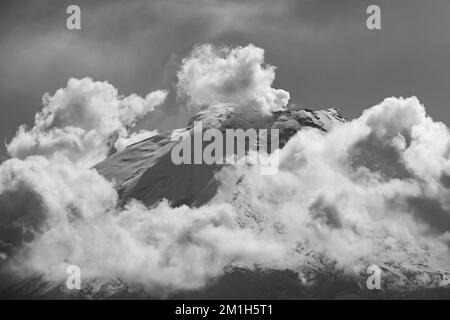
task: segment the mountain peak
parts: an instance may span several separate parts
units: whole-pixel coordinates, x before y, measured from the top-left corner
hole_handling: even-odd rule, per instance
[[[185,164],[175,165],[171,159],[171,150],[178,141],[172,141],[173,136],[185,132],[192,133],[194,121],[201,121],[204,129],[215,128],[222,130],[229,129],[278,129],[280,134],[280,148],[296,133],[304,128],[313,128],[325,132],[335,126],[347,121],[336,108],[314,111],[304,108],[288,109],[266,114],[261,113],[258,109],[242,108],[228,104],[217,104],[199,112],[189,120],[187,127],[165,132],[129,146],[122,151],[114,154],[96,166],[97,171],[108,179],[116,182],[121,198],[121,203],[125,203],[132,198],[137,199],[150,206],[166,198],[174,206],[185,204],[192,206],[199,206],[208,202],[216,193],[219,184],[214,175],[224,165],[193,165]]]

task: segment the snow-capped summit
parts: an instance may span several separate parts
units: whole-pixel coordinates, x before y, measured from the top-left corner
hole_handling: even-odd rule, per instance
[[[129,146],[123,151],[114,154],[96,166],[97,171],[108,179],[115,181],[121,196],[121,202],[125,202],[131,198],[137,199],[149,206],[164,198],[168,200],[175,206],[186,204],[194,206],[199,206],[209,201],[216,194],[218,183],[214,176],[221,165],[193,165],[185,164],[175,165],[171,159],[171,150],[177,142],[171,139],[183,132],[192,132],[194,121],[201,121],[203,128],[231,129],[279,129],[281,147],[296,133],[304,128],[314,128],[326,132],[334,126],[347,121],[337,109],[329,109],[317,111],[301,108],[293,108],[268,114],[263,114],[257,109],[241,109],[231,105],[219,104],[203,110],[192,117],[185,128],[165,132]]]

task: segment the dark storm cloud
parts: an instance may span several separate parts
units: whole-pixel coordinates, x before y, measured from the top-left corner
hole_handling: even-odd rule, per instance
[[[446,15],[450,7],[450,2],[443,0],[430,2],[401,0],[393,1],[322,0],[244,1],[168,0],[138,1],[39,1],[3,1],[0,16],[0,74],[0,137],[10,140],[19,124],[32,122],[34,113],[41,108],[40,100],[43,93],[63,87],[68,78],[90,76],[98,80],[108,80],[123,94],[136,93],[143,94],[156,89],[171,89],[178,65],[195,44],[207,43],[233,45],[245,45],[252,43],[265,49],[268,63],[278,67],[274,86],[291,92],[291,101],[314,107],[337,106],[350,118],[357,116],[365,108],[377,103],[387,96],[419,96],[434,117],[449,124],[450,118],[447,108],[450,67],[446,61],[450,53],[450,23]],[[142,122],[138,128],[163,130],[184,125],[190,114],[184,108],[180,109],[172,91],[169,96],[166,107]],[[65,29],[66,7],[73,3],[80,5],[82,12],[82,31],[70,31]],[[382,31],[369,31],[365,26],[367,5],[380,4],[382,11]]]

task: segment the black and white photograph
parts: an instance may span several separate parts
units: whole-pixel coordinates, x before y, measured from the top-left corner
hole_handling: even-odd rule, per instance
[[[245,319],[261,319],[281,314],[276,301],[327,300],[450,300],[450,0],[395,0],[90,0],[4,0],[0,5],[0,247],[0,300],[143,300],[171,304],[159,319],[211,319],[219,315]]]

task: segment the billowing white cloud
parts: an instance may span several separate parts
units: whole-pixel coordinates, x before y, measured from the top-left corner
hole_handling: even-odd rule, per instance
[[[249,229],[241,229],[237,223],[237,212],[230,204],[216,203],[197,209],[192,209],[186,206],[173,209],[164,201],[151,210],[134,200],[122,208],[115,207],[118,197],[113,185],[102,177],[93,169],[81,168],[63,157],[48,159],[41,156],[31,156],[25,160],[11,159],[0,166],[0,184],[1,240],[9,245],[0,250],[2,255],[11,257],[7,266],[8,270],[25,275],[38,273],[44,275],[47,280],[62,281],[66,275],[67,265],[75,264],[81,267],[84,279],[97,278],[108,280],[120,278],[131,286],[143,287],[156,295],[164,295],[174,290],[198,288],[208,280],[223,273],[224,267],[237,260],[251,268],[257,262],[268,264],[276,255],[280,260],[283,248],[272,239],[264,237]]]
[[[190,106],[205,107],[218,103],[224,103],[235,104],[242,107],[258,107],[265,113],[284,108],[289,100],[289,93],[285,90],[271,88],[275,77],[275,67],[264,64],[264,50],[253,45],[232,48],[224,47],[215,47],[211,45],[202,45],[194,48],[189,57],[185,58],[178,74],[178,95],[187,98]]]
[[[30,130],[24,126],[20,127],[15,137],[7,146],[8,153],[14,157],[23,159],[30,155],[40,155],[49,156],[56,153],[63,154],[72,160],[78,162],[82,162],[88,165],[94,165],[106,156],[113,138],[118,137],[127,138],[129,134],[128,129],[132,127],[136,121],[164,102],[167,92],[161,90],[150,93],[143,98],[134,94],[126,97],[120,96],[115,88],[107,82],[98,82],[89,78],[79,79],[70,79],[65,87],[56,91],[54,95],[45,94],[43,98],[44,109],[36,115],[34,125]]]
[[[312,252],[325,255],[345,274],[359,275],[370,264],[389,264],[404,267],[426,265],[435,270],[448,270],[450,266],[450,132],[443,123],[433,121],[416,98],[390,98],[367,110],[357,119],[333,128],[327,133],[312,128],[300,130],[280,151],[280,169],[277,175],[263,176],[257,166],[230,166],[220,171],[221,186],[217,195],[210,203],[199,208],[171,207],[165,200],[150,209],[134,199],[122,206],[117,205],[119,197],[113,182],[105,180],[91,165],[103,158],[113,143],[118,150],[153,133],[144,131],[129,135],[129,129],[136,120],[164,101],[165,91],[156,91],[143,98],[136,96],[120,97],[111,85],[86,79],[70,80],[68,86],[44,98],[44,110],[36,116],[35,126],[29,130],[22,127],[7,148],[13,158],[0,163],[0,259],[2,270],[22,275],[40,273],[48,280],[63,281],[66,277],[66,265],[79,265],[85,278],[119,279],[162,296],[177,290],[199,288],[231,266],[292,269],[303,277],[304,268],[311,269]],[[258,106],[264,111],[274,110],[285,105],[286,92],[270,88],[275,74],[272,66],[263,66],[263,51],[253,46],[231,49],[203,46],[198,48],[185,60],[179,75],[179,89],[196,105],[224,102]],[[416,278],[423,285],[428,285],[425,278]]]
[[[258,168],[228,169],[220,174],[229,186],[239,179],[241,187],[239,203],[261,214],[257,227],[267,233],[281,231],[280,240],[285,243],[286,250],[301,246],[323,252],[345,270],[362,271],[371,263],[382,264],[387,262],[406,267],[422,263],[444,269],[450,269],[450,186],[449,182],[450,148],[450,132],[442,122],[434,122],[426,113],[423,107],[415,97],[406,99],[389,98],[378,105],[366,110],[361,117],[341,126],[337,126],[327,134],[314,129],[304,129],[292,138],[280,152],[280,172],[273,176],[261,176]],[[236,197],[236,190],[225,192],[221,195],[225,201]]]
[[[64,280],[67,264],[80,265],[86,278],[118,279],[163,296],[176,290],[199,288],[210,279],[221,275],[230,264],[244,267],[289,268],[303,276],[304,268],[310,270],[311,251],[323,254],[336,263],[331,265],[349,274],[363,273],[367,265],[388,263],[408,269],[423,263],[439,270],[449,269],[450,261],[448,247],[450,239],[449,189],[448,174],[450,135],[446,126],[429,118],[416,98],[402,99],[389,98],[382,103],[365,111],[361,117],[325,133],[312,128],[299,131],[280,152],[280,172],[273,176],[262,176],[258,167],[237,166],[226,168],[218,175],[223,184],[218,194],[208,205],[198,208],[181,207],[172,209],[165,201],[150,209],[134,199],[124,207],[115,207],[118,196],[113,186],[93,169],[87,169],[63,157],[30,156],[24,160],[12,159],[0,165],[1,242],[10,244],[1,251],[9,269],[21,274],[41,273],[49,280]],[[429,285],[423,278],[416,278],[420,285]]]
[[[185,206],[173,209],[164,201],[152,210],[133,200],[124,207],[117,207],[118,195],[113,182],[107,181],[91,167],[111,149],[111,140],[119,151],[128,145],[150,137],[157,133],[144,130],[130,134],[128,129],[139,118],[164,101],[166,93],[160,90],[142,98],[137,96],[121,97],[117,95],[117,90],[105,82],[95,82],[87,78],[82,80],[70,79],[67,87],[44,97],[44,110],[36,116],[35,126],[30,130],[22,127],[7,148],[13,157],[0,165],[0,256],[3,261],[2,270],[24,276],[39,273],[49,280],[61,281],[66,275],[66,267],[71,264],[79,264],[86,279],[93,277],[107,280],[120,278],[132,286],[136,284],[157,295],[163,295],[174,290],[198,288],[209,279],[220,275],[226,266],[236,261],[251,268],[255,262],[269,263],[276,252],[281,254],[282,248],[270,238],[266,239],[252,230],[241,229],[237,223],[237,211],[229,204],[215,203],[199,209],[192,209]]]

